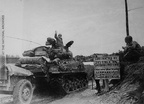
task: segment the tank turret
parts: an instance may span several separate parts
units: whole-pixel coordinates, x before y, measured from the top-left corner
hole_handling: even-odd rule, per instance
[[[46,56],[46,57],[51,59],[52,60],[56,59],[54,58],[65,59],[69,59],[73,58],[73,54],[72,53],[69,49],[69,48],[74,42],[75,41],[70,41],[63,47],[58,47],[56,43],[55,39],[51,38],[47,38],[46,45],[47,46],[43,46],[37,47],[31,50],[24,51],[23,56],[35,57],[38,56]]]

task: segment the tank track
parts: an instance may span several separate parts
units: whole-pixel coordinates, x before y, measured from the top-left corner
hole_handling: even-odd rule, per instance
[[[66,75],[62,75],[61,77],[57,78],[52,78],[54,79],[50,81],[53,82],[55,82],[59,84],[59,86],[63,89],[65,93],[69,94],[70,93],[84,89],[88,87],[88,83],[87,76],[86,77],[85,73],[79,73],[81,74],[73,75],[68,74]]]

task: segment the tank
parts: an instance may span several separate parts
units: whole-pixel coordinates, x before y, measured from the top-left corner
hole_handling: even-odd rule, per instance
[[[82,62],[74,60],[72,53],[69,49],[69,48],[73,43],[73,41],[68,42],[64,47],[57,47],[52,43],[56,41],[52,38],[47,38],[46,45],[37,47],[31,50],[25,51],[23,54],[24,57],[19,59],[19,60],[15,65],[19,67],[23,68],[32,72],[35,78],[36,87],[40,88],[39,87],[40,85],[48,83],[48,85],[49,85],[54,88],[54,87],[58,86],[63,89],[65,93],[70,93],[74,91],[80,90],[86,88],[88,85],[87,74],[85,71],[84,65]]]

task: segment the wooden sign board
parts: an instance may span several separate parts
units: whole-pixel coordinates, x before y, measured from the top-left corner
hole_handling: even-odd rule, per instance
[[[113,55],[102,55],[104,56],[99,56],[94,59],[94,75],[95,79],[120,79],[120,69],[119,60],[119,56]]]

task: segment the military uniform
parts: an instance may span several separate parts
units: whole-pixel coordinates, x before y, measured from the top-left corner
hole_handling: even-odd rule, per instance
[[[56,42],[58,46],[59,47],[63,47],[64,46],[63,43],[62,37],[61,36],[63,35],[59,34],[58,37],[56,32],[55,35]]]
[[[125,60],[130,62],[134,62],[138,61],[141,55],[141,46],[135,41],[133,41],[131,36],[127,36],[125,39],[126,45],[127,46],[122,48],[124,48],[124,58]]]
[[[47,38],[46,45],[52,45],[51,50],[49,53],[49,58],[52,60],[56,59],[54,58],[65,59],[69,59],[73,57],[72,53],[73,52],[69,51],[69,47],[73,44],[73,41],[68,42],[65,47],[64,45],[63,47],[63,42],[61,37],[57,36],[57,34],[55,34],[55,38],[58,40],[56,42],[56,40],[52,38]]]

